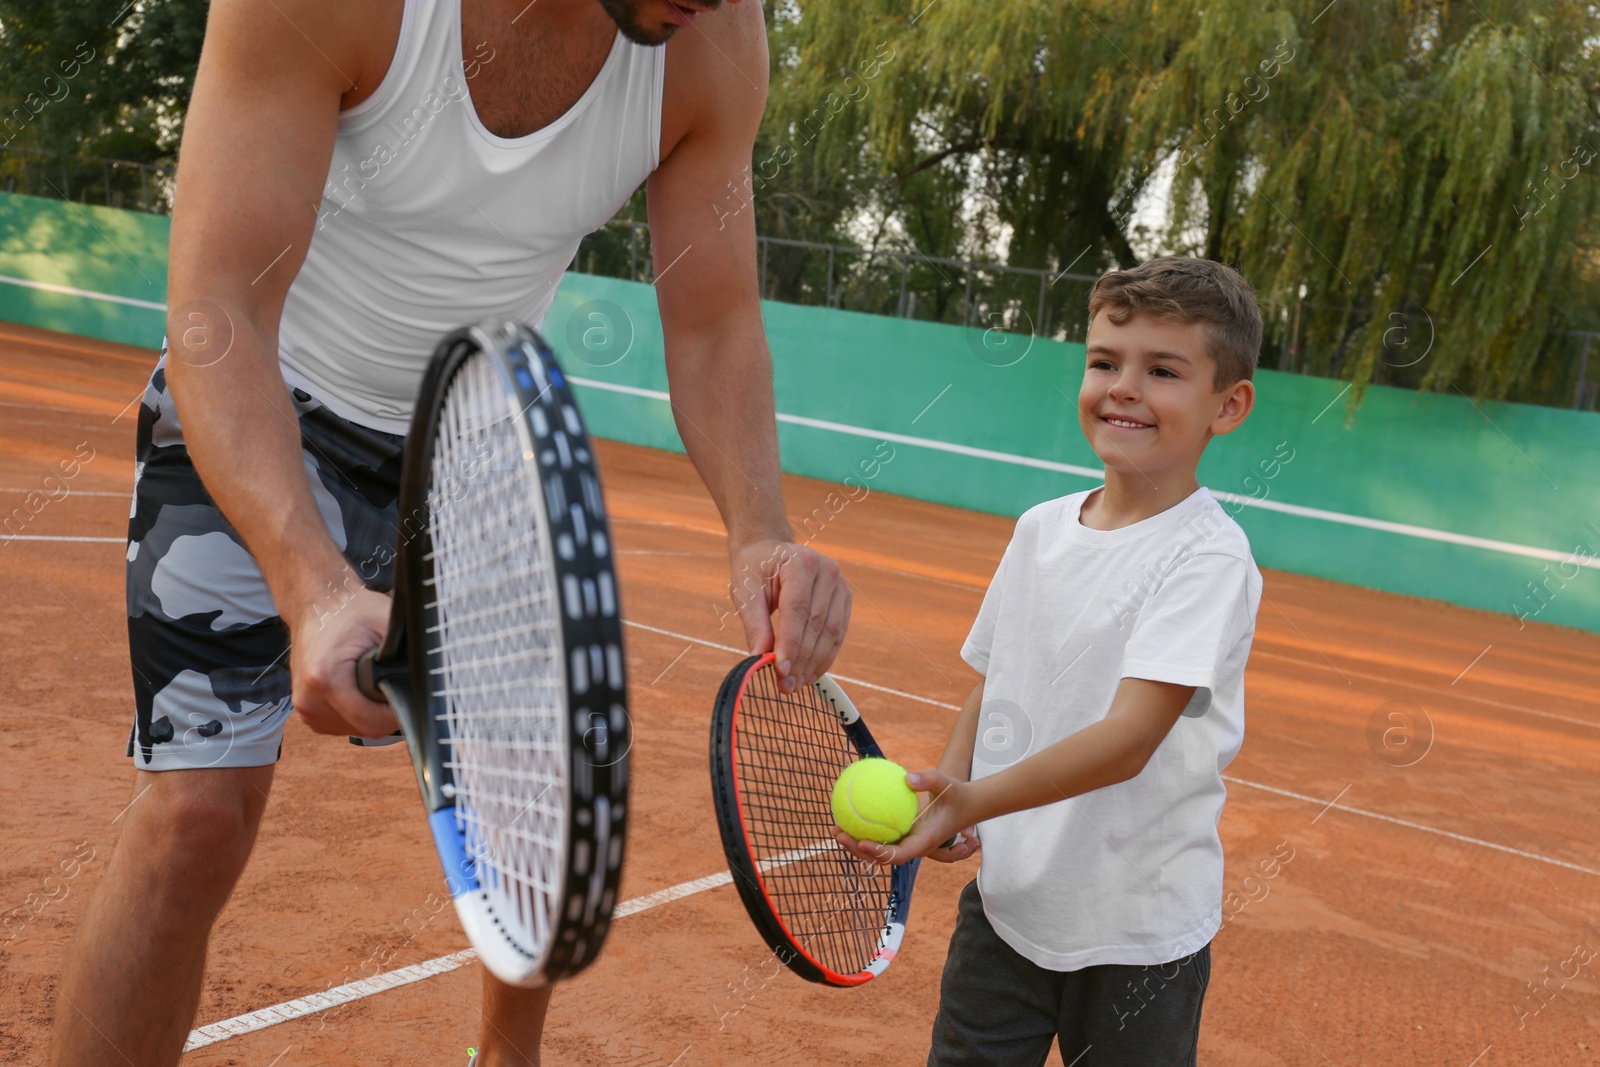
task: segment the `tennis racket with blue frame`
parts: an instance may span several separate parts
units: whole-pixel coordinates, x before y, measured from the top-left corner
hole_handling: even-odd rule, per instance
[[[532,329],[508,321],[463,329],[446,336],[432,357],[419,393],[402,464],[393,608],[385,641],[356,665],[361,691],[393,705],[411,755],[434,840],[460,921],[483,962],[499,980],[518,986],[544,986],[577,973],[597,956],[610,925],[624,852],[630,743],[621,622],[612,546],[595,458],[568,384],[548,347]]]

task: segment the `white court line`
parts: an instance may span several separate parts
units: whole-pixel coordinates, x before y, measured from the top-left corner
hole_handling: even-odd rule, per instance
[[[1600,556],[1576,558],[1577,554],[1396,522],[1213,490],[1212,495],[1219,501],[1301,517],[1550,562],[1569,563],[1600,570]],[[777,413],[776,421],[874,440],[884,440],[927,449],[1098,480],[1104,477],[1103,469],[1081,466],[802,416]],[[585,387],[671,403],[667,392],[605,382],[569,375],[567,380]],[[98,299],[165,310],[165,306],[65,287],[26,282],[0,275],[0,283],[19,284]]]
[[[1407,524],[1216,491],[1212,492],[1218,500],[1260,509],[1438,542],[1455,544],[1523,557],[1600,569],[1600,556],[1575,559],[1574,554]],[[779,413],[776,421],[876,440],[885,440],[923,448],[1094,479],[1103,479],[1104,470],[835,422]],[[163,311],[168,305],[1,275],[0,283],[8,284]],[[588,379],[569,375],[567,380],[585,387],[671,403],[667,392]]]
[[[0,543],[15,541],[69,542],[112,543],[127,544],[127,537],[97,537],[75,536],[35,535],[8,535],[0,538]]]
[[[97,421],[68,423],[58,420],[13,419],[9,421],[37,424],[60,425],[72,425],[83,428],[106,429],[110,424],[102,425],[97,419],[105,413],[82,408],[14,401],[0,401],[0,407],[9,407],[37,411],[50,411],[75,414],[86,418],[95,417]],[[125,411],[143,399],[143,393],[123,409]],[[115,423],[120,416],[112,418],[111,423]]]
[[[0,406],[22,408],[34,410],[43,410],[54,411],[84,415],[91,415],[96,413],[80,408],[13,401],[0,401]]]
[[[1595,729],[1600,729],[1600,722],[1562,715],[1494,700],[1463,691],[1445,692],[1433,686],[1372,674],[1351,669],[1346,671],[1328,664],[1303,659],[1282,653],[1276,653],[1260,649],[1252,649],[1249,656],[1252,660],[1263,657],[1285,660],[1300,666],[1326,671],[1331,670],[1354,677],[1386,685],[1416,689],[1453,701],[1476,703]]]
[[[452,971],[477,958],[476,951],[469,949],[464,951],[388,972],[341,986],[204,1026],[191,1031],[182,1051],[187,1052],[241,1035],[322,1011],[387,990]]]
[[[851,566],[863,567],[966,590],[984,591],[987,587],[984,581],[959,582],[858,559],[850,559]],[[618,523],[679,528],[721,539],[726,539],[726,532],[679,522],[631,519],[612,516],[608,520],[614,524]],[[620,549],[618,554],[629,554]]]
[[[117,492],[105,491],[71,490],[68,495],[115,497],[127,500],[132,494],[132,487],[127,490]],[[0,487],[0,493],[39,493],[48,495],[46,490],[42,488]]]
[[[466,950],[380,974],[191,1030],[183,1051],[187,1052],[243,1034],[262,1029],[452,971],[477,959],[476,950]],[[613,919],[619,919],[733,883],[732,873],[724,871],[669,887],[619,904],[614,910]],[[835,845],[832,841],[800,848],[763,861],[758,865],[766,871],[815,855]]]
[[[1468,693],[1447,694],[1454,700],[1499,708],[1523,714],[1600,730],[1600,722],[1592,721],[1507,703]],[[832,674],[835,678],[848,684],[885,693],[932,706],[959,711],[960,706],[844,675]],[[747,650],[625,619],[625,625],[743,656],[749,654]],[[91,537],[36,535],[0,536],[0,544],[13,540],[51,542],[81,542],[126,544],[126,537]],[[1344,673],[1377,683],[1414,689],[1438,695],[1438,690],[1425,684],[1361,672],[1352,669]],[[1299,666],[1325,670],[1335,668],[1289,655],[1258,649],[1252,651],[1252,658],[1266,657],[1285,660]]]
[[[315,1013],[458,969],[478,957],[471,949],[402,968],[198,1028],[190,1033],[185,1052]],[[1407,820],[1338,803],[1326,804],[1323,799],[1225,774],[1225,781],[1322,806],[1323,811],[1331,809],[1358,815],[1541,862],[1600,877],[1598,870]],[[733,883],[732,874],[722,871],[618,904],[613,917],[619,919]],[[637,628],[741,655],[744,650],[637,623],[629,623]],[[843,679],[851,683],[955,710],[955,706],[855,679]],[[820,846],[812,846],[763,862],[763,870],[815,854]]]
[[[1553,562],[1568,562],[1600,570],[1600,556],[1575,559],[1573,553],[1547,549],[1396,522],[1212,490],[1212,495],[1220,501],[1306,518]],[[778,413],[776,421],[875,440],[884,440],[937,451],[1100,480],[1105,476],[1103,470],[819,419]],[[668,392],[598,381],[569,375],[567,380],[587,387],[670,403]]]
[[[940,701],[858,679],[830,672],[832,678],[856,686],[886,693],[916,702],[960,712],[960,706]],[[732,653],[741,657],[751,655],[747,650],[714,642],[629,620],[624,620],[625,625]]]
[[[318,1012],[454,970],[477,958],[476,951],[469,949],[269,1007],[192,1030],[183,1051],[188,1051]],[[1319,805],[1324,810],[1337,810],[1558,866],[1599,877],[1600,871],[1554,858],[1521,851],[1497,843],[1342,804],[1229,775],[1221,775],[1228,782]],[[731,872],[723,871],[669,887],[617,905],[613,917],[619,919],[733,883]],[[631,621],[626,625],[742,656],[746,650]],[[957,706],[844,676],[834,676],[846,682],[932,705],[959,711]],[[826,845],[804,847],[763,862],[763,870],[814,854]]]
[[[1284,796],[1317,804],[1324,807],[1359,815],[1449,838],[1461,842],[1480,846],[1530,859],[1536,859],[1553,865],[1600,877],[1600,871],[1565,861],[1528,852],[1489,841],[1455,833],[1423,824],[1337,803],[1327,804],[1323,799],[1224,774],[1222,778],[1227,781]]]
[[[1514,705],[1467,693],[1445,694],[1455,701],[1476,703],[1600,730],[1600,723]],[[961,711],[960,706],[834,673],[832,677],[852,685],[883,692],[917,702],[951,710]],[[625,619],[625,625],[743,656],[750,654],[746,650]],[[1353,676],[1384,684],[1416,689],[1440,695],[1438,690],[1426,685],[1352,670],[1347,672]],[[1323,664],[1288,655],[1252,649],[1251,658],[1264,656],[1288,661],[1299,666],[1310,667],[1324,670],[1333,669]]]
[[[77,296],[94,300],[160,311],[167,311],[167,304],[129,298],[67,286],[40,282],[0,274],[0,283],[55,293]]]
[[[469,949],[329,989],[195,1029],[190,1034],[183,1051],[187,1052],[243,1034],[256,1031],[458,969],[477,958],[476,951]],[[1326,804],[1322,799],[1224,774],[1226,781],[1334,809],[1449,838],[1462,843],[1476,845],[1600,877],[1600,871],[1415,822],[1342,804]],[[725,871],[683,883],[618,904],[613,917],[619,919],[733,883],[732,875]],[[814,854],[822,846],[810,846],[763,863],[763,870]]]

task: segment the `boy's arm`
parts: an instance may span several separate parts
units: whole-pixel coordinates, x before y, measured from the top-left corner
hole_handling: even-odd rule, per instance
[[[1141,772],[1191,699],[1196,687],[1126,677],[1120,682],[1107,717],[1001,772],[971,784],[963,805],[970,811],[969,821],[981,821],[1052,803],[1134,778]]]
[[[981,677],[961,709],[937,769],[952,780],[965,782],[970,780],[971,768],[984,690],[984,681]]]
[[[863,858],[883,863],[901,863],[936,852],[938,844],[963,828],[1010,813],[1048,804],[1128,780],[1139,775],[1193,696],[1196,687],[1126,677],[1120,682],[1107,717],[1004,770],[974,782],[950,774],[959,738],[954,734],[939,768],[909,774],[906,779],[912,788],[934,794],[912,833],[894,845],[857,844],[853,851]],[[975,704],[970,698],[958,721],[958,731]],[[968,735],[965,757],[969,769],[974,735]],[[970,716],[975,735],[976,711]]]
[[[949,740],[938,765],[938,772],[951,781],[964,783],[969,782],[984,691],[984,681],[981,677],[964,704],[953,727]],[[948,848],[934,847],[926,852],[927,857],[940,862],[959,862],[976,853],[981,847],[974,822],[959,827],[960,839]],[[919,815],[919,824],[928,807],[932,806],[930,802]],[[938,838],[939,843],[948,840],[951,835]]]

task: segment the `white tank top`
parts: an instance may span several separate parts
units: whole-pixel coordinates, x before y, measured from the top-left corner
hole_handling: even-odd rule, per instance
[[[507,140],[484,128],[470,99],[461,41],[460,0],[406,0],[396,54],[375,94],[341,114],[319,218],[304,264],[288,292],[280,324],[279,356],[285,379],[353,422],[392,433],[405,433],[426,361],[444,333],[490,316],[540,323],[581,238],[609,220],[658,164],[665,48],[635,45],[619,33],[594,83],[564,115],[535,133]],[[467,67],[509,60],[485,44],[468,50]]]

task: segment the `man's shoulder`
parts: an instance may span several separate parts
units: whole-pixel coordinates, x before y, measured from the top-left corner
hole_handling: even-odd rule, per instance
[[[343,93],[342,108],[373,92],[390,65],[399,36],[405,7],[404,0],[356,0],[330,5],[320,0],[214,0],[207,15],[206,54],[203,58],[209,63],[248,68],[252,76],[278,71],[289,73],[301,68],[307,77],[332,79]]]
[[[752,0],[737,3],[725,4],[715,10],[698,16],[693,25],[676,33],[667,44],[669,61],[693,64],[696,76],[744,83],[746,90],[767,82],[767,37],[762,5]],[[752,65],[757,60],[761,61],[759,69]]]
[[[666,45],[666,79],[662,121],[671,145],[663,158],[688,134],[703,137],[744,131],[748,127],[752,137],[765,109],[769,78],[769,64],[766,28],[761,6],[754,0],[744,0],[703,15],[690,27],[675,34]]]

